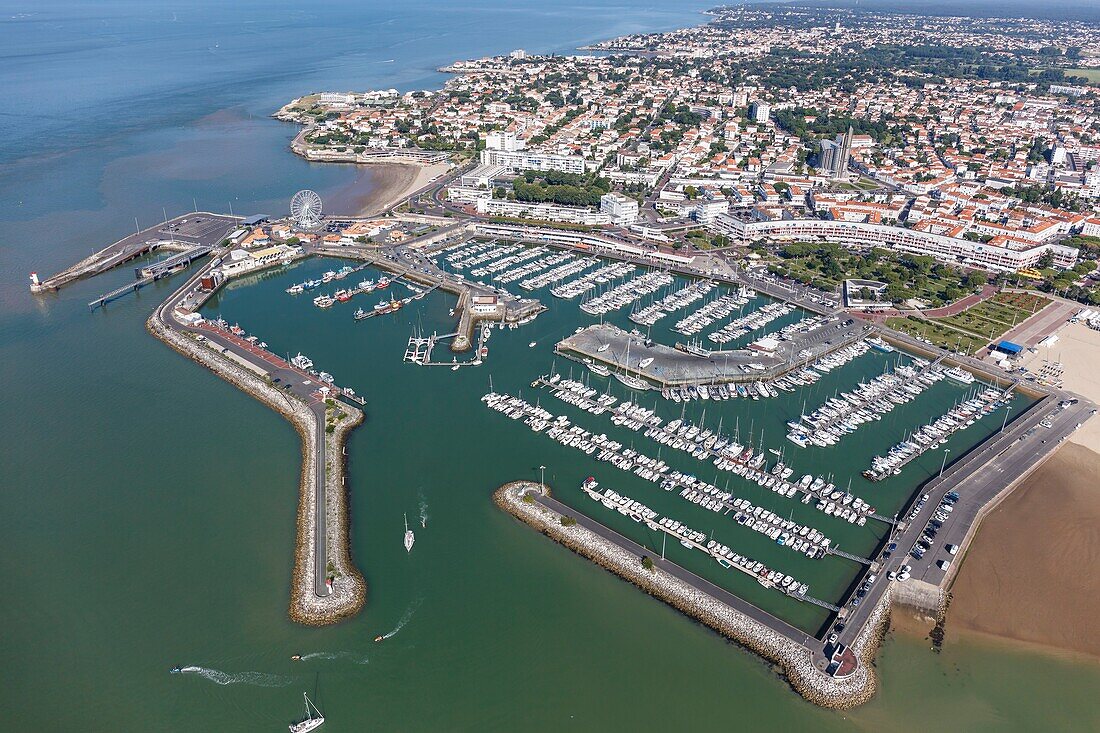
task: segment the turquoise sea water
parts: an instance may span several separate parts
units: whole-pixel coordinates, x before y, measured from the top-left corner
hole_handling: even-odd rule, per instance
[[[512,423],[477,402],[491,372],[496,387],[535,396],[526,382],[549,363],[549,342],[571,328],[577,313],[558,308],[524,330],[493,335],[488,365],[455,373],[403,367],[399,351],[413,322],[441,328],[447,323],[444,295],[392,317],[351,324],[348,308],[323,313],[284,294],[278,277],[224,292],[210,307],[258,333],[277,350],[301,350],[368,398],[367,422],[350,439],[353,554],[370,584],[368,606],[358,618],[334,628],[307,630],[286,620],[299,458],[297,437],[281,418],[144,334],[143,320],[172,284],[164,282],[91,315],[84,303],[131,276],[124,270],[36,299],[24,287],[27,271],[51,272],[142,225],[193,207],[279,213],[294,190],[309,186],[336,202],[370,177],[349,167],[308,165],[285,151],[294,129],[266,117],[285,100],[310,90],[375,87],[422,88],[442,83],[434,68],[457,58],[511,50],[556,51],[618,33],[691,24],[703,3],[477,3],[454,6],[336,2],[319,7],[249,4],[119,2],[100,4],[40,2],[32,11],[5,9],[0,22],[0,82],[7,93],[0,127],[0,422],[0,503],[4,532],[0,569],[7,595],[0,612],[5,671],[0,697],[6,728],[25,730],[277,730],[299,714],[300,693],[307,689],[329,717],[325,730],[608,729],[662,730],[675,726],[922,730],[945,714],[965,730],[1090,730],[1099,725],[1090,693],[1100,682],[1093,666],[961,643],[937,657],[909,639],[889,642],[879,664],[884,689],[870,706],[845,715],[814,709],[789,691],[764,664],[501,514],[488,499],[493,487],[543,464],[563,500],[589,503],[574,487],[588,469],[578,454]],[[606,485],[688,514],[686,503],[605,467]],[[411,556],[401,548],[402,512],[419,519],[422,502],[427,519]],[[840,565],[822,576],[823,596],[844,584]],[[827,456],[806,455],[806,471],[828,471]],[[775,609],[809,626],[816,620],[782,604]],[[369,640],[407,622],[385,645]],[[556,413],[570,410],[546,394],[542,403]],[[176,664],[197,668],[183,676],[166,673]],[[785,442],[779,429],[766,427],[770,443]],[[855,532],[843,546],[874,542]]]

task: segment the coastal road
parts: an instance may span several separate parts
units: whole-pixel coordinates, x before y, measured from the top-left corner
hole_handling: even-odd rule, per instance
[[[548,496],[534,494],[535,501],[560,514],[572,517],[582,526],[629,553],[639,557],[648,556],[656,566],[685,583],[700,593],[714,598],[767,627],[771,630],[806,648],[815,657],[815,662],[824,659],[822,652],[822,643],[810,635],[753,605],[724,589],[700,577],[669,560],[660,558],[659,554],[631,540],[571,507]]]

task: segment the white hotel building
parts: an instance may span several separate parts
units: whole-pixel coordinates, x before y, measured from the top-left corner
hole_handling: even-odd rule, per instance
[[[946,263],[960,264],[992,270],[1011,271],[1034,267],[1046,251],[1052,252],[1055,266],[1066,268],[1073,267],[1079,253],[1078,249],[1057,244],[1013,241],[1001,245],[969,241],[962,238],[898,227],[856,222],[813,219],[792,219],[746,222],[734,216],[724,214],[716,217],[708,226],[712,233],[725,234],[736,242],[747,243],[758,240],[779,241],[826,241],[863,247],[884,247],[913,254],[931,256]]]
[[[581,174],[585,173],[586,167],[586,159],[580,156],[571,156],[522,150],[512,151],[496,149],[486,149],[480,152],[480,164],[485,165],[493,165],[502,166],[511,172],[516,173],[526,170],[547,171],[553,170]]]

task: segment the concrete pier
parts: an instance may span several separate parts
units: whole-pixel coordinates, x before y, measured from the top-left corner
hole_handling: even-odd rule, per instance
[[[586,358],[644,378],[665,387],[685,385],[744,382],[775,379],[869,335],[873,328],[857,320],[845,326],[845,319],[835,318],[803,337],[781,342],[775,352],[761,352],[744,349],[733,351],[714,351],[707,357],[701,357],[658,343],[647,343],[645,337],[632,334],[610,324],[593,325],[560,341],[556,348],[557,352],[566,356]],[[639,363],[646,359],[653,359],[645,368]]]
[[[199,247],[212,248],[237,226],[241,218],[205,212],[176,217],[123,238],[64,270],[31,286],[32,292],[43,292],[58,289],[79,279],[100,274],[132,260],[160,249],[167,249],[185,252]]]

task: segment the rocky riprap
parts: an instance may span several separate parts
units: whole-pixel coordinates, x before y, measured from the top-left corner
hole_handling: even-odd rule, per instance
[[[361,411],[340,403],[340,409],[346,413],[325,441],[327,494],[329,501],[327,520],[331,567],[335,576],[331,594],[326,597],[317,596],[313,587],[313,530],[315,457],[313,447],[318,427],[314,414],[300,401],[275,388],[257,375],[200,343],[192,336],[167,328],[155,314],[146,321],[148,331],[178,352],[206,367],[222,378],[284,416],[294,426],[301,440],[303,460],[300,480],[295,557],[288,614],[295,622],[316,626],[332,624],[354,615],[363,607],[366,599],[366,584],[360,572],[351,561],[349,546],[349,527],[345,481],[346,458],[343,449],[347,434],[364,419]]]
[[[505,484],[494,493],[494,501],[500,507],[565,546],[619,576],[778,666],[793,688],[809,701],[823,707],[843,709],[860,705],[873,697],[876,687],[876,677],[873,666],[874,655],[885,632],[890,592],[884,594],[852,648],[860,663],[852,674],[844,678],[833,678],[816,667],[812,654],[806,647],[776,632],[712,597],[701,593],[682,581],[656,568],[648,570],[643,567],[639,558],[578,524],[562,525],[560,514],[534,501],[523,501],[523,493],[550,491],[536,483],[522,481]]]

